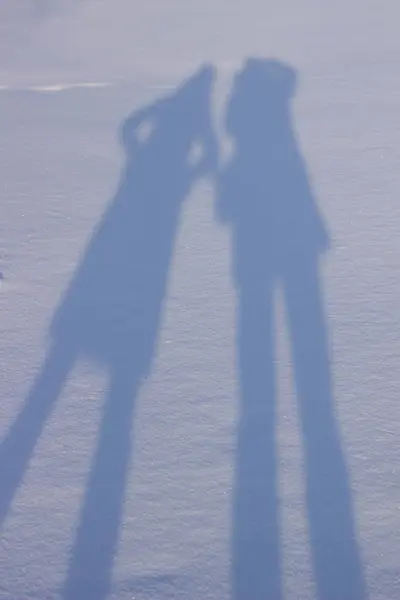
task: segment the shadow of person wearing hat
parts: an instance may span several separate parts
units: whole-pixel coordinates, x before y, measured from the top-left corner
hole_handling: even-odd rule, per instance
[[[237,294],[237,364],[240,386],[240,402],[234,490],[232,553],[233,598],[237,600],[282,600],[280,521],[276,443],[276,414],[274,293],[278,285],[282,289],[290,339],[306,470],[306,504],[312,559],[319,600],[361,600],[364,596],[364,580],[355,531],[354,516],[348,471],[343,454],[334,404],[329,343],[321,286],[320,269],[321,256],[329,249],[329,237],[315,201],[292,125],[291,102],[296,90],[296,73],[291,67],[276,61],[253,58],[248,60],[236,77],[226,112],[226,130],[234,142],[233,156],[220,173],[217,198],[217,214],[219,221],[230,225],[232,232],[232,275]]]

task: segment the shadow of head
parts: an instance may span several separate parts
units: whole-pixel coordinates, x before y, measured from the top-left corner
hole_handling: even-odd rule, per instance
[[[290,66],[280,61],[271,59],[249,58],[240,72],[236,76],[226,116],[226,126],[227,132],[241,143],[249,139],[253,139],[265,134],[265,127],[274,130],[281,129],[283,120],[287,119],[290,102],[296,92],[298,79],[296,71]]]
[[[195,139],[204,137],[204,131],[210,128],[209,120],[210,116],[210,99],[216,70],[210,65],[205,65],[170,94],[144,109],[135,113],[126,119],[120,130],[120,139],[128,157],[140,149],[148,147],[153,151],[165,140],[174,140],[169,144],[168,155],[169,161],[176,157],[182,158],[188,152],[188,148]]]

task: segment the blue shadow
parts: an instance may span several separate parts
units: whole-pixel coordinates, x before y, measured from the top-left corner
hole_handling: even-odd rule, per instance
[[[51,346],[46,360],[20,412],[0,446],[0,522],[5,518],[43,428],[75,363],[83,357],[93,360],[109,373],[109,386],[104,399],[104,406],[96,450],[93,459],[62,596],[64,600],[103,600],[110,594],[113,562],[117,547],[132,445],[132,428],[137,394],[144,378],[150,374],[156,350],[162,311],[178,225],[183,206],[195,181],[216,169],[217,150],[210,123],[210,98],[214,77],[214,69],[206,65],[168,96],[133,114],[122,124],[121,138],[126,154],[126,162],[118,189],[95,231],[53,318],[51,328]],[[196,142],[202,149],[196,160],[192,159],[191,151]]]
[[[292,68],[277,61],[251,58],[237,75],[226,113],[226,129],[234,144],[233,156],[219,177],[216,207],[219,221],[230,225],[232,232],[232,275],[237,294],[237,361],[240,385],[240,406],[233,505],[232,578],[234,600],[279,600],[283,599],[276,447],[275,322],[273,302],[274,290],[279,284],[283,293],[291,345],[306,467],[306,499],[311,550],[318,598],[322,600],[361,600],[365,598],[364,578],[356,537],[349,477],[341,445],[333,398],[330,354],[320,277],[320,257],[329,249],[329,237],[311,190],[306,170],[293,129],[291,113],[291,100],[295,94],[297,76]]]

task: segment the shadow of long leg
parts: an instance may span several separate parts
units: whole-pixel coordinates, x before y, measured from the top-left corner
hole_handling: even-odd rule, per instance
[[[261,284],[259,288],[243,290],[239,298],[237,326],[238,362],[240,382],[240,399],[236,464],[234,488],[233,523],[233,549],[232,566],[233,596],[235,600],[281,600],[281,567],[279,537],[275,433],[274,340],[271,290]]]
[[[334,407],[327,327],[323,306],[316,262],[311,262],[290,272],[284,281],[287,310],[291,333],[295,376],[300,407],[307,472],[307,499],[310,539],[319,600],[361,600],[365,598],[365,589],[362,566],[356,537],[354,513],[348,472],[342,449]]]
[[[105,399],[105,405],[97,447],[88,481],[87,488],[63,593],[63,600],[102,600],[108,597],[111,587],[113,562],[116,554],[124,502],[126,485],[131,455],[131,432],[134,410],[135,398],[138,388],[138,378],[132,378],[132,369],[128,366],[119,366],[112,371],[109,391]]]
[[[15,494],[22,480],[37,441],[62,389],[64,383],[75,362],[76,354],[73,349],[55,346],[51,349],[37,378],[25,401],[23,408],[10,428],[0,446],[0,524],[2,523],[8,512]]]

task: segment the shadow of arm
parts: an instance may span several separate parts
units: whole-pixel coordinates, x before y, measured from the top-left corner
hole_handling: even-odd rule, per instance
[[[231,169],[229,168],[225,170],[223,168],[218,174],[216,181],[215,217],[218,223],[223,224],[228,224],[234,220],[235,206],[237,202],[237,197],[238,191],[232,180]]]

